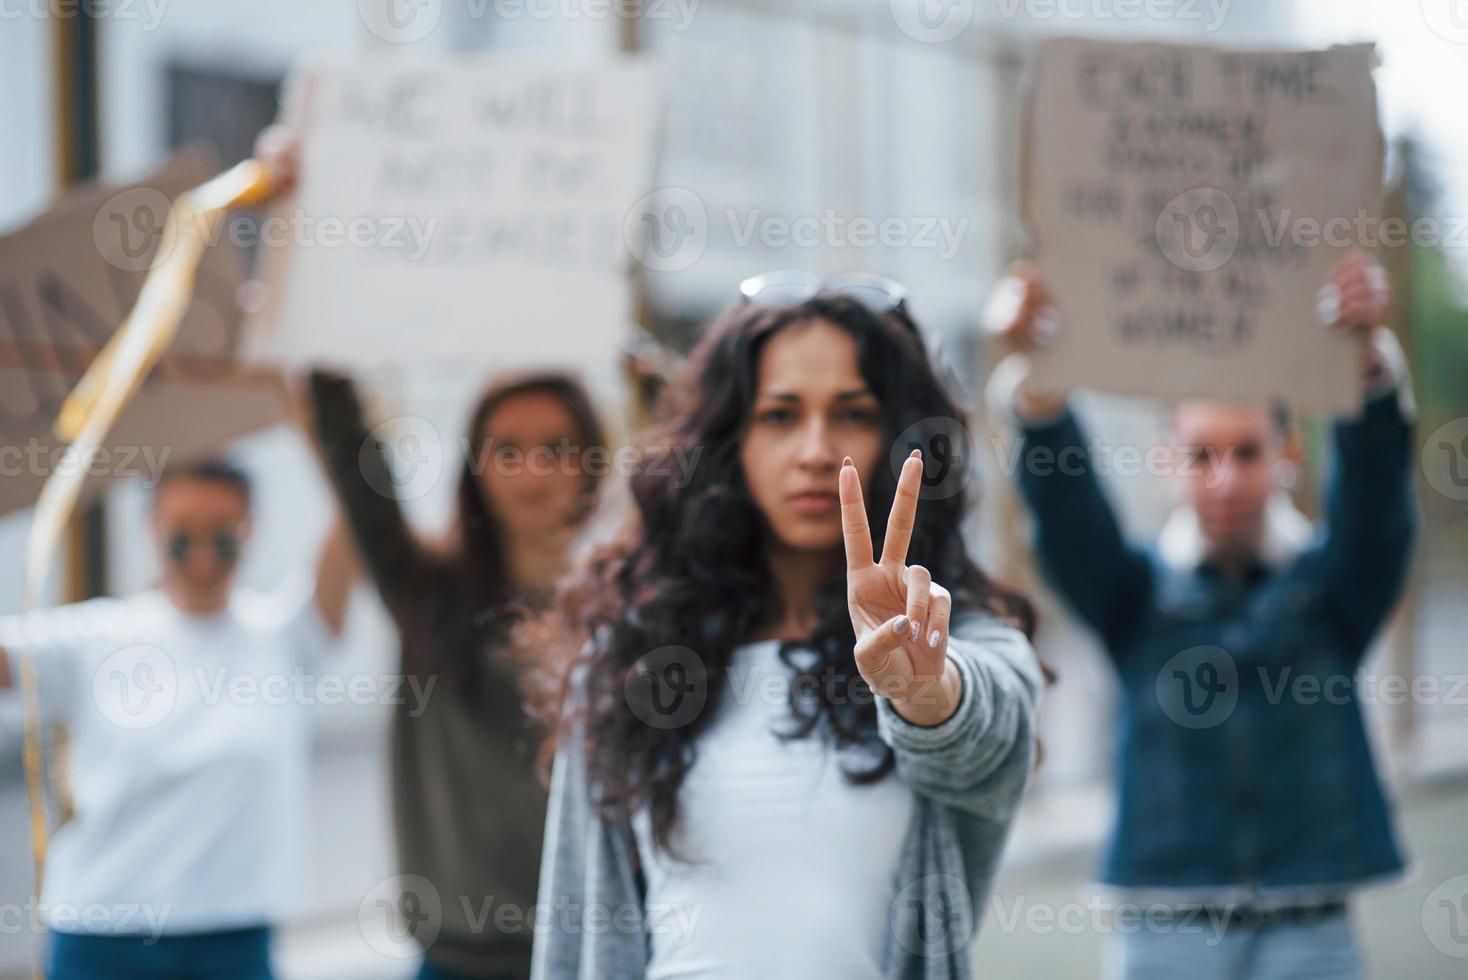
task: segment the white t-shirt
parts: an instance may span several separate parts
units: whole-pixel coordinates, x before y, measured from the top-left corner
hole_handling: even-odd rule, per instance
[[[913,790],[893,773],[874,785],[854,785],[841,774],[841,759],[818,729],[804,738],[783,740],[775,733],[790,730],[789,693],[792,671],[779,656],[779,642],[773,640],[738,646],[732,654],[727,685],[715,715],[698,740],[696,760],[681,786],[673,843],[693,864],[679,862],[653,847],[649,814],[643,809],[632,821],[646,880],[646,906],[652,934],[648,979],[757,977],[761,980],[877,980],[891,939],[891,905],[897,893],[900,855],[914,812]],[[847,759],[848,768],[868,768],[875,756]]]
[[[0,637],[18,677],[20,654],[35,664],[43,718],[67,725],[67,779],[74,801],[74,817],[56,831],[48,854],[40,914],[58,932],[177,934],[268,924],[299,909],[306,893],[311,697],[300,695],[315,659],[332,641],[306,588],[267,597],[238,591],[227,610],[211,617],[183,614],[160,592],[94,600],[0,621]]]

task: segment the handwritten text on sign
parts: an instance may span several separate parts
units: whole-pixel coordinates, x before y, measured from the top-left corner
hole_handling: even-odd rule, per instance
[[[1035,361],[1037,383],[1064,387],[1085,386],[1139,395],[1282,399],[1311,410],[1346,410],[1358,402],[1357,360],[1350,340],[1326,334],[1314,312],[1317,292],[1346,248],[1361,241],[1361,228],[1376,216],[1382,153],[1368,45],[1309,52],[1242,52],[1159,44],[1121,44],[1059,39],[1041,44],[1027,124],[1024,206],[1035,254],[1065,320],[1058,342]]]
[[[426,63],[419,61],[331,61],[308,67],[295,81],[302,96],[296,121],[302,140],[301,183],[295,198],[273,216],[293,239],[268,253],[267,277],[279,305],[266,316],[258,352],[273,359],[368,367],[415,359],[480,368],[559,363],[606,371],[630,321],[624,220],[648,184],[657,100],[652,69],[633,61],[597,63],[497,58]]]

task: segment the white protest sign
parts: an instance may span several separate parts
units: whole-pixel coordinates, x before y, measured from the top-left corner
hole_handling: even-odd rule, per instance
[[[1035,357],[1034,378],[1040,387],[1088,387],[1133,395],[1284,401],[1307,410],[1346,411],[1360,404],[1359,358],[1351,339],[1326,331],[1316,314],[1316,294],[1347,247],[1372,245],[1380,195],[1382,148],[1373,81],[1374,49],[1366,44],[1303,52],[1247,52],[1165,44],[1056,39],[1041,42],[1026,119],[1023,208],[1035,258],[1056,300],[1064,326],[1054,345]]]
[[[659,103],[656,69],[633,58],[601,61],[496,56],[454,59],[342,58],[308,63],[293,78],[292,121],[302,140],[298,191],[269,214],[261,230],[268,299],[251,327],[251,355],[295,367],[322,364],[349,369],[448,365],[477,372],[555,365],[605,379],[616,372],[618,350],[630,339],[632,300],[624,223],[648,188]]]

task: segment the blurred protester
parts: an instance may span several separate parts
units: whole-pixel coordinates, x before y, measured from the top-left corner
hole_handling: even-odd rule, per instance
[[[1033,267],[1018,265],[990,304],[990,327],[1018,351],[997,368],[990,395],[1017,418],[1020,434],[1018,485],[1034,514],[1036,550],[1044,572],[1078,616],[1099,635],[1119,674],[1124,698],[1119,745],[1119,808],[1101,876],[1123,902],[1173,909],[1164,926],[1116,932],[1110,952],[1109,976],[1121,978],[1357,978],[1363,969],[1347,906],[1357,888],[1401,872],[1403,863],[1357,699],[1353,676],[1402,589],[1415,525],[1410,479],[1412,403],[1401,348],[1381,324],[1390,303],[1384,270],[1357,253],[1340,263],[1321,296],[1322,320],[1360,337],[1365,396],[1359,413],[1333,422],[1334,464],[1318,535],[1284,492],[1292,466],[1282,420],[1264,406],[1185,401],[1173,409],[1173,449],[1183,501],[1150,549],[1128,543],[1101,490],[1082,426],[1062,393],[1038,391],[1029,381],[1026,353],[1060,325],[1048,294]],[[1295,697],[1300,682],[1322,695]]]
[[[395,496],[385,448],[372,439],[351,381],[319,371],[311,376],[318,437],[358,549],[401,635],[401,668],[425,697],[403,700],[392,719],[391,768],[394,823],[399,872],[427,883],[442,916],[413,915],[412,904],[425,900],[409,881],[404,918],[426,947],[420,978],[522,978],[528,975],[531,946],[529,916],[535,902],[547,797],[535,770],[539,734],[524,706],[528,664],[511,630],[526,614],[545,607],[566,567],[573,538],[589,523],[600,480],[579,461],[582,450],[603,444],[600,426],[587,395],[572,379],[556,374],[523,376],[492,385],[474,409],[463,445],[481,447],[461,466],[456,485],[457,514],[447,539],[437,545],[420,541],[410,528]]]
[[[161,571],[159,588],[120,598],[106,597],[0,621],[0,687],[14,685],[22,655],[33,662],[44,723],[64,723],[68,732],[68,780],[76,811],[55,833],[45,870],[41,911],[51,934],[45,974],[52,980],[100,980],[117,977],[258,980],[270,977],[270,926],[302,910],[306,889],[311,698],[292,695],[340,631],[355,571],[348,540],[338,525],[321,549],[314,584],[263,595],[235,587],[237,567],[252,528],[250,486],[246,473],[224,461],[210,461],[167,470],[151,497],[151,529]]]
[[[537,927],[534,976],[542,980],[600,977],[800,977],[804,980],[966,976],[973,927],[1034,758],[1033,718],[1042,674],[1028,640],[1029,604],[992,584],[973,563],[957,530],[967,500],[961,488],[918,501],[925,468],[920,454],[888,453],[922,421],[962,418],[901,301],[902,287],[878,277],[852,276],[820,282],[773,274],[743,284],[744,303],[712,324],[668,398],[666,422],[630,478],[636,510],[620,540],[600,550],[568,585],[560,614],[581,657],[566,667],[539,900],[549,920]],[[873,561],[872,527],[885,534],[880,563]]]
[[[394,715],[391,738],[391,776],[397,860],[404,882],[403,919],[426,950],[419,978],[523,979],[529,972],[533,915],[547,797],[535,767],[541,733],[527,713],[524,697],[537,653],[514,642],[514,628],[547,604],[568,564],[573,541],[589,526],[602,476],[581,454],[605,445],[601,424],[585,389],[568,375],[552,372],[505,377],[491,385],[473,409],[464,439],[465,455],[455,486],[456,513],[451,529],[441,542],[424,542],[411,530],[395,494],[397,477],[385,446],[370,433],[354,383],[344,377],[320,370],[311,375],[310,388],[317,439],[361,557],[400,633],[400,667],[424,695],[421,701],[404,699]],[[255,155],[270,168],[278,193],[290,193],[299,177],[299,145],[293,131],[276,125],[260,134]],[[441,915],[419,914],[429,901]]]
[[[546,793],[536,773],[537,731],[523,704],[529,665],[511,634],[527,614],[546,605],[567,565],[571,544],[589,524],[601,476],[582,462],[582,451],[603,445],[602,427],[585,389],[568,375],[552,372],[504,378],[487,389],[472,412],[465,438],[466,455],[456,480],[456,519],[443,542],[422,542],[411,529],[394,494],[396,479],[385,447],[372,437],[353,382],[322,370],[310,377],[317,439],[361,556],[400,634],[400,667],[425,697],[401,702],[392,722],[391,775],[398,870],[404,878],[404,920],[426,950],[419,978],[523,979],[530,972],[530,935],[546,810]],[[298,180],[298,145],[290,130],[275,126],[260,135],[256,155],[270,167],[279,191],[288,193]],[[427,899],[442,914],[421,916],[410,907]]]

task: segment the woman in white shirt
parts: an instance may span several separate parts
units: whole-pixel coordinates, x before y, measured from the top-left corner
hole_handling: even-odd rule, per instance
[[[622,538],[598,554],[567,590],[564,622],[583,655],[566,674],[541,877],[533,975],[547,980],[598,976],[867,978],[966,976],[974,925],[1033,757],[1033,714],[1042,674],[1027,640],[1033,621],[1027,602],[989,582],[969,557],[959,531],[972,470],[962,415],[904,307],[902,287],[877,276],[848,276],[822,281],[780,273],[745,281],[742,304],[711,325],[669,396],[663,425],[630,480],[637,512]],[[871,529],[886,533],[879,561],[874,560]]]

